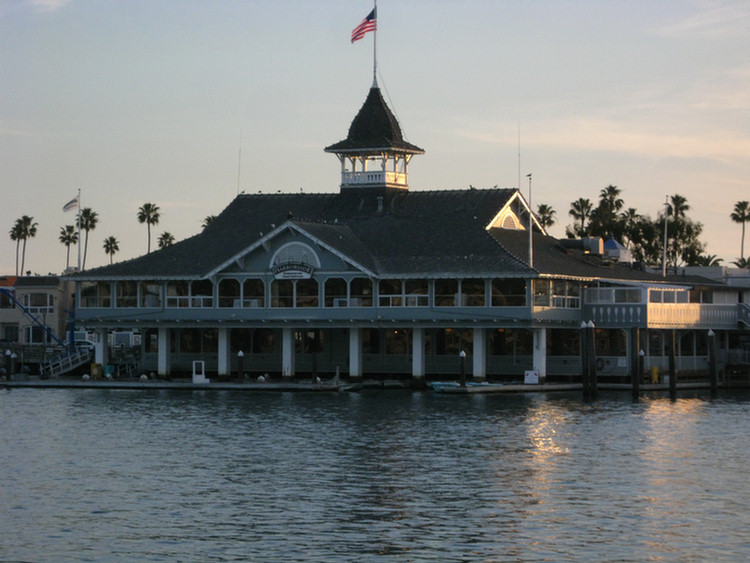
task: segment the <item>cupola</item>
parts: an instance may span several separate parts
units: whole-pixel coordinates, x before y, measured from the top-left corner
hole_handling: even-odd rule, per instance
[[[370,188],[376,187],[387,188],[408,189],[408,163],[414,154],[424,154],[424,150],[404,140],[397,120],[385,102],[377,84],[373,84],[363,105],[350,125],[347,138],[323,149],[327,152],[337,154],[341,164],[341,189]]]

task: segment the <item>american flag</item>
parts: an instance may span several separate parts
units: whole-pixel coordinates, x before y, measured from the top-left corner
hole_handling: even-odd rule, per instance
[[[364,37],[367,32],[376,30],[376,9],[374,8],[358,26],[352,31],[351,40],[352,43]]]

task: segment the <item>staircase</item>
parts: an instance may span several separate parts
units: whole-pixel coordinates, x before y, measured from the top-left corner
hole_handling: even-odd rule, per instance
[[[91,350],[82,348],[72,352],[65,352],[51,359],[40,364],[40,373],[43,378],[54,378],[69,372],[83,365],[91,363],[92,359],[92,354]]]

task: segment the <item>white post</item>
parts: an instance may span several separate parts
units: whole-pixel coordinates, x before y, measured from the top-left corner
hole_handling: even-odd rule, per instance
[[[538,373],[540,383],[544,382],[546,377],[546,362],[547,358],[546,335],[547,335],[546,328],[537,328],[533,330],[533,369],[537,371]]]
[[[416,378],[425,378],[425,357],[424,334],[424,328],[414,328],[412,332],[412,376]]]
[[[349,376],[361,378],[363,374],[362,349],[362,329],[353,327],[349,329]]]
[[[282,377],[289,378],[295,376],[295,354],[294,329],[290,328],[282,328]]]
[[[170,375],[171,368],[170,363],[170,329],[163,327],[158,328],[158,336],[157,340],[158,348],[158,363],[157,368],[159,376],[166,376]]]
[[[473,379],[486,379],[486,353],[487,343],[486,328],[475,328],[473,331]]]
[[[218,342],[217,375],[220,376],[231,375],[230,348],[229,328],[218,328]]]
[[[95,363],[101,364],[103,370],[104,369],[109,360],[109,354],[107,338],[108,334],[108,329],[102,328],[97,331],[97,341],[95,345]]]

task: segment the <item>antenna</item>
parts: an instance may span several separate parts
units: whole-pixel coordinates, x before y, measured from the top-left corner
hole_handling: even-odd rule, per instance
[[[240,192],[240,178],[241,174],[242,148],[242,129],[240,130],[239,147],[238,159],[237,182],[237,196]]]
[[[526,175],[529,180],[529,198],[528,200],[529,210],[529,267],[533,269],[533,221],[532,198],[532,173]]]

